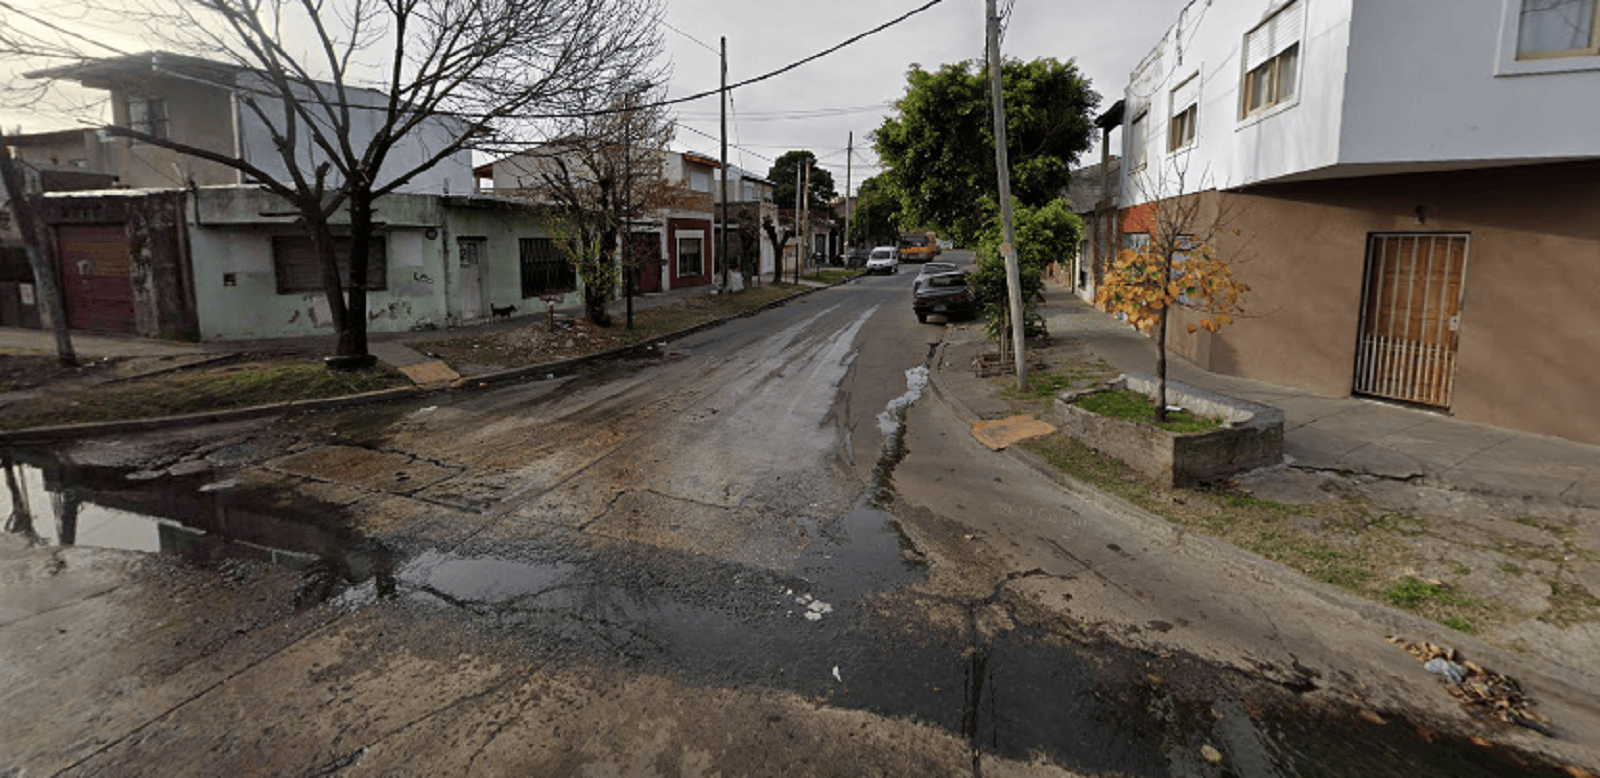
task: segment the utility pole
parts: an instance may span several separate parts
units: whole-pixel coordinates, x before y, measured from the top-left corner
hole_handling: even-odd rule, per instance
[[[801,189],[802,215],[802,234],[801,247],[802,251],[797,253],[797,261],[795,283],[799,285],[803,263],[810,250],[809,217],[809,184],[811,168],[811,163],[808,159],[804,167],[804,175]]]
[[[70,337],[63,296],[55,274],[54,264],[47,255],[35,202],[27,193],[21,165],[11,154],[8,136],[0,130],[0,187],[9,197],[12,212],[24,245],[25,253],[34,277],[35,301],[41,316],[41,326],[54,331],[59,365],[68,367],[77,366],[78,362]]]
[[[803,184],[802,167],[797,165],[796,170],[796,191],[794,217],[795,222],[796,250],[796,267],[794,275],[794,283],[798,286],[800,273],[799,267],[801,259],[804,242],[801,226],[801,201],[803,190]]]
[[[728,223],[728,187],[727,176],[728,170],[727,147],[727,77],[726,36],[721,37],[721,79],[720,100],[721,122],[721,171],[720,192],[721,232],[719,250],[722,266],[721,291],[726,292],[729,286]]]
[[[1016,252],[1007,145],[1006,116],[1003,92],[1002,67],[999,40],[999,21],[995,0],[987,0],[987,31],[989,70],[994,116],[994,135],[1003,236],[1001,251],[1005,263],[1012,331],[1013,355],[1019,389],[1027,389],[1027,376],[1025,354],[1025,328],[1018,262]]]
[[[847,171],[845,197],[846,203],[846,221],[843,245],[847,247],[850,245],[850,231],[853,207],[850,193],[853,156],[853,130],[848,135],[847,150]]]
[[[624,144],[622,234],[621,240],[626,304],[626,328],[631,331],[634,327],[634,313],[635,273],[637,272],[632,229],[632,216],[633,202],[631,198],[632,181],[634,173],[632,168],[631,153],[632,148],[631,129],[636,89],[630,89],[625,98],[627,111],[623,117],[623,138]]]

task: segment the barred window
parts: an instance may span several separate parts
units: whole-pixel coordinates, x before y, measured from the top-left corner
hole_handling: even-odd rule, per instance
[[[159,138],[167,138],[167,107],[165,101],[160,98],[137,96],[127,97],[128,124],[129,128]]]
[[[576,290],[577,284],[576,269],[562,256],[551,238],[523,238],[519,240],[522,297],[529,298],[548,294],[565,293]]]
[[[277,294],[285,294],[323,291],[321,259],[310,236],[273,236],[272,245]],[[387,264],[385,240],[380,236],[369,241],[366,290],[386,290]],[[348,237],[334,237],[334,248],[341,283],[348,283],[350,251],[354,241]]]

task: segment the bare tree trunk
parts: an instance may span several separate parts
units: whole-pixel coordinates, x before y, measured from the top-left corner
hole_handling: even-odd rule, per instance
[[[1157,394],[1155,400],[1155,417],[1158,422],[1167,422],[1167,369],[1168,365],[1167,348],[1167,330],[1169,309],[1164,308],[1160,311],[1156,325],[1157,353],[1156,371],[1157,377]]]
[[[368,352],[367,323],[367,281],[370,262],[370,244],[374,231],[373,211],[371,201],[361,194],[353,194],[349,202],[351,241],[348,272],[342,310],[334,313],[338,334],[335,356],[328,361],[329,366],[341,368],[355,368],[371,366],[376,360]],[[334,250],[330,231],[326,251]],[[325,256],[324,267],[336,267],[336,262],[327,262]]]
[[[55,270],[55,265],[46,249],[35,204],[28,194],[20,166],[11,155],[7,136],[0,131],[0,176],[24,245],[26,255],[34,277],[35,299],[40,312],[42,328],[52,330],[55,338],[59,364],[68,367],[77,366],[78,362],[71,340],[62,297]]]

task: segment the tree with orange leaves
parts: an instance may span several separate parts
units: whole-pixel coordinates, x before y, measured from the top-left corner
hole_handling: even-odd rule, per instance
[[[1131,325],[1154,335],[1157,347],[1157,394],[1155,408],[1157,421],[1166,421],[1167,401],[1167,323],[1170,310],[1177,306],[1201,314],[1200,321],[1187,325],[1190,334],[1202,329],[1215,334],[1243,311],[1242,299],[1250,287],[1234,278],[1230,264],[1216,251],[1216,238],[1224,232],[1239,235],[1238,230],[1226,227],[1227,215],[1226,203],[1207,215],[1200,195],[1181,195],[1155,200],[1144,218],[1150,240],[1143,248],[1122,250],[1105,274],[1096,294],[1096,303],[1112,312],[1124,314]],[[1176,191],[1182,193],[1181,174]]]

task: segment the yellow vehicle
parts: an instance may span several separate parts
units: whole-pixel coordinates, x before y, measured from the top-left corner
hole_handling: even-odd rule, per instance
[[[936,234],[931,232],[902,234],[899,243],[900,260],[904,262],[915,263],[927,262],[939,256],[940,250],[937,244]]]

